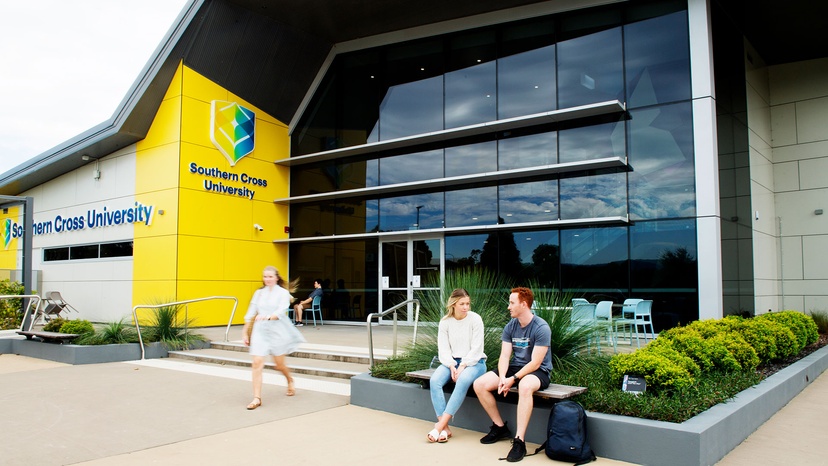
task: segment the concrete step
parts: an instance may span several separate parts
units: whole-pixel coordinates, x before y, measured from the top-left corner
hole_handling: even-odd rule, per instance
[[[369,366],[367,362],[347,362],[354,356],[345,354],[327,354],[315,352],[300,352],[290,354],[286,359],[286,363],[293,373],[337,379],[349,379],[354,376],[369,371]],[[224,366],[234,366],[251,367],[252,357],[246,352],[246,348],[242,346],[245,350],[240,350],[231,343],[232,348],[227,349],[223,348],[228,343],[221,343],[219,348],[211,348],[199,350],[179,351],[169,351],[169,357],[173,359],[180,359]],[[268,357],[265,368],[274,368],[272,361]]]
[[[322,360],[358,364],[369,365],[370,359],[366,352],[360,348],[331,347],[327,348],[323,346],[315,348],[304,344],[301,348],[288,356],[295,358],[302,358],[316,360]],[[223,350],[231,352],[239,352],[248,353],[248,347],[239,342],[219,342],[213,341],[211,344],[211,349]],[[375,360],[383,360],[387,358],[383,355],[374,355]]]

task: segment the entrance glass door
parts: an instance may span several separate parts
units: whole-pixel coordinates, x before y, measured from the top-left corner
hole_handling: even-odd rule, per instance
[[[380,275],[380,309],[384,310],[407,300],[415,298],[420,299],[426,293],[435,293],[439,294],[441,281],[443,276],[443,238],[415,239],[409,239],[386,241],[380,243],[381,266]],[[401,321],[413,322],[413,307],[409,305],[397,318]]]

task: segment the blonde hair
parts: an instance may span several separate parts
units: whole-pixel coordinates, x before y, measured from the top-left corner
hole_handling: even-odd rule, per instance
[[[454,317],[455,307],[456,303],[461,299],[465,297],[470,297],[469,293],[465,289],[461,288],[457,288],[452,291],[447,301],[446,308],[446,312],[443,319],[451,317]]]
[[[299,277],[288,283],[280,274],[277,268],[269,265],[264,268],[263,272],[273,272],[276,277],[276,284],[286,289],[291,293],[295,292],[298,287]]]

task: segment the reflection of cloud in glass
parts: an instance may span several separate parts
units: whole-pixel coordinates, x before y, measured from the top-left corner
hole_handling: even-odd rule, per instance
[[[559,135],[560,147],[560,159],[561,163],[590,160],[615,156],[624,157],[625,153],[625,146],[624,125],[622,121],[604,124],[588,126],[560,131]]]
[[[488,62],[445,74],[445,124],[446,128],[459,127],[482,122],[495,120],[496,97],[495,76],[495,62]]]
[[[498,117],[501,119],[553,110],[556,104],[555,93],[556,89],[555,76],[555,45],[550,46],[498,59]]]
[[[385,185],[441,178],[443,177],[443,152],[441,148],[436,150],[414,153],[384,158],[380,160],[380,184]]]
[[[686,153],[679,140],[689,139],[691,128],[690,115],[668,107],[634,111],[631,126],[631,151],[630,158],[636,172],[640,174],[646,174],[692,158],[692,152]],[[682,137],[686,132],[688,137]]]
[[[458,191],[450,191],[446,193],[446,204],[448,207],[446,214],[446,227],[452,227],[476,225],[488,225],[497,224],[497,207],[496,196],[497,192],[495,187],[487,187]]]
[[[443,219],[443,201],[442,193],[435,193],[384,199],[380,200],[380,230],[385,231],[399,231],[412,229],[417,227],[417,221],[419,216],[419,229],[434,228],[441,228]],[[417,209],[418,205],[423,207]]]
[[[611,29],[565,41],[558,43],[558,58],[559,106],[563,108],[615,99],[619,99],[623,97],[621,27]]]
[[[497,144],[493,141],[448,148],[445,149],[445,170],[446,176],[456,176],[479,173],[490,172],[497,170]]]
[[[501,139],[498,143],[498,166],[500,170],[504,170],[554,164],[557,159],[557,132],[550,132],[526,136],[505,139]]]
[[[430,78],[398,85],[389,88],[380,106],[380,140],[386,140],[439,130],[443,130],[443,82],[442,75]]]
[[[614,216],[626,216],[626,203],[625,174],[619,173],[605,175],[568,179],[562,179],[560,183],[561,201],[561,219],[592,218]]]
[[[507,223],[556,220],[558,216],[557,197],[557,181],[545,181],[504,186],[499,187],[499,215]]]

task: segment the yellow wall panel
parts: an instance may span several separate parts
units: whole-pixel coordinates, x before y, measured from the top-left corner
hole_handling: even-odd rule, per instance
[[[252,201],[242,198],[213,194],[215,193],[181,189],[180,194],[181,211],[180,220],[180,234],[185,235],[197,235],[227,238],[252,239],[255,231],[253,224],[259,221],[252,218]]]
[[[188,305],[188,317],[194,319],[193,324],[198,327],[211,326],[226,326],[232,317],[232,322],[237,325],[243,323],[243,318],[247,310],[252,293],[251,288],[258,288],[249,282],[229,281],[200,281],[196,282],[182,281],[179,288],[180,300],[195,299],[209,297],[234,297],[238,300],[234,313],[233,308],[236,301],[225,299],[218,299],[195,303]]]
[[[209,105],[212,100],[230,100],[228,91],[217,84],[211,81],[202,75],[189,68],[185,67],[183,75],[184,94],[192,98],[205,102]]]
[[[144,238],[135,238],[133,246],[134,255],[133,260],[133,277],[135,281],[154,280],[175,280],[177,272],[177,236],[156,236]]]
[[[179,146],[177,142],[141,151],[141,142],[139,142],[136,157],[136,193],[139,194],[163,189],[174,188],[178,186],[179,175],[178,170]]]
[[[20,206],[13,206],[8,208],[8,212],[4,214],[0,212],[0,268],[7,269],[18,269],[18,257],[20,253],[19,249],[23,247],[23,240],[19,237],[22,233],[22,226],[23,220]]]
[[[163,99],[163,100],[167,100],[179,97],[182,95],[183,75],[184,67],[183,62],[179,62],[178,67],[174,76]]]
[[[182,141],[202,146],[214,148],[210,135],[211,133],[211,102],[195,99],[189,95],[185,95],[182,101],[182,128],[181,137]],[[188,92],[190,87],[187,87]]]
[[[224,239],[181,235],[179,239],[179,257],[178,280],[220,280],[225,279],[224,272]]]
[[[166,302],[171,302],[175,300],[176,290],[177,285],[176,280],[157,280],[153,281],[135,281],[133,287],[133,306],[138,305],[151,305]],[[150,311],[141,311],[138,318],[143,321],[144,317]]]
[[[138,150],[161,146],[175,142],[176,144],[180,139],[181,105],[181,97],[176,97],[171,99],[162,101],[157,112],[146,138],[138,142],[137,147]]]
[[[289,226],[288,210],[287,206],[264,202],[257,202],[253,204],[253,219],[263,219],[259,222],[265,230],[253,237],[258,239],[263,233],[265,238],[271,241],[281,239],[287,239],[288,235],[284,230],[286,226]]]
[[[277,160],[284,159],[289,157],[289,141],[288,130],[286,126],[278,122],[271,122],[263,118],[259,119],[257,115],[265,115],[264,112],[257,113],[256,130],[256,147],[252,153],[248,156],[271,163]]]

